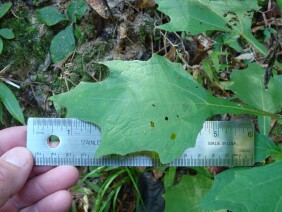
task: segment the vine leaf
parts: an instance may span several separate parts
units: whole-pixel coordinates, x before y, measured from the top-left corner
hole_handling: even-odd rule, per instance
[[[81,19],[84,15],[85,13],[88,8],[88,6],[85,1],[76,1],[78,2],[73,2],[69,5],[67,9],[67,14],[66,12],[68,19],[69,17],[69,20],[75,23],[76,23],[76,21]]]
[[[75,48],[75,39],[73,33],[73,29],[72,25],[70,25],[63,30],[58,33],[52,40],[50,48],[51,58],[54,63],[58,63],[66,58],[69,54],[73,52]]]
[[[158,10],[166,14],[170,17],[170,22],[158,27],[168,31],[185,31],[193,34],[197,34],[213,30],[223,31],[241,36],[244,38],[263,54],[266,55],[266,48],[253,37],[251,30],[251,24],[254,10],[259,10],[259,8],[256,1],[228,0],[216,0],[211,1],[203,0],[189,0],[181,1],[159,0],[155,1],[159,5]]]
[[[227,170],[215,176],[215,182],[211,189],[203,199],[201,203],[202,207],[209,210],[226,208],[227,209],[235,212],[252,211],[282,211],[282,200],[281,196],[282,182],[281,184],[282,176],[282,160],[268,165],[249,168],[235,168]]]
[[[2,102],[10,114],[20,122],[20,123],[25,124],[24,116],[20,106],[16,98],[13,93],[4,83],[0,82],[0,104],[2,104]],[[2,113],[1,111],[0,113]]]
[[[10,1],[9,3],[5,3],[0,5],[0,18],[1,18],[8,12],[12,5],[12,4]]]
[[[6,39],[11,39],[15,38],[15,36],[12,30],[11,29],[3,28],[4,29],[0,29],[0,36],[1,36]]]
[[[60,22],[66,20],[66,17],[62,14],[56,9],[50,6],[40,9],[36,10],[36,15],[39,20],[48,26],[52,26],[55,25]]]
[[[123,155],[134,152],[143,151],[154,151],[158,153],[162,163],[166,163],[170,162],[176,158],[186,149],[195,145],[195,141],[198,133],[202,127],[204,121],[209,117],[215,114],[226,113],[243,113],[259,115],[267,115],[266,113],[256,110],[249,106],[242,105],[218,98],[213,96],[196,82],[191,75],[182,68],[181,64],[173,63],[162,57],[154,54],[151,59],[147,61],[112,61],[102,62],[109,68],[111,73],[106,80],[98,83],[81,83],[74,89],[69,92],[57,95],[51,98],[56,103],[67,107],[67,117],[73,117],[98,124],[102,129],[102,141],[96,153],[96,156],[101,156],[109,154],[119,154]]]
[[[252,105],[261,110],[273,113],[281,111],[282,105],[282,76],[280,75],[275,76],[270,79],[268,89],[265,89],[264,81],[264,77],[265,71],[260,65],[256,63],[251,63],[246,69],[242,70],[234,70],[231,75],[231,80],[235,82],[230,88],[237,96],[239,98],[249,105]],[[271,121],[269,117],[262,116],[264,117],[259,117],[259,125],[261,133],[265,135],[269,135],[270,125]]]

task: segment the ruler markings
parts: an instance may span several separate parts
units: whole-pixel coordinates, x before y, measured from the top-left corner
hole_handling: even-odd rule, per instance
[[[30,118],[28,122],[28,140],[27,145],[33,154],[37,165],[66,165],[89,166],[144,166],[161,165],[160,161],[155,157],[150,157],[147,155],[130,155],[125,157],[117,156],[109,156],[101,158],[95,158],[94,155],[101,141],[101,129],[96,125],[75,119],[45,118]],[[165,166],[242,166],[240,165],[249,166],[254,164],[254,128],[252,122],[206,121],[198,136],[195,147],[187,149],[180,157]],[[46,138],[51,135],[57,135],[61,140],[60,146],[51,149],[47,144]]]

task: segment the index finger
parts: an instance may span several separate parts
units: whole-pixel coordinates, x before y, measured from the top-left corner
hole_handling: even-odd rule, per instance
[[[9,150],[15,147],[20,147],[18,146],[26,147],[26,140],[27,130],[26,126],[21,126],[17,127],[13,127],[0,130],[0,156]]]

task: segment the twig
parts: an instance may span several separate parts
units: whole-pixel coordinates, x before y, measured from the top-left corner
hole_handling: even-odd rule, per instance
[[[12,15],[17,18],[19,19],[21,18],[17,16],[13,11],[12,9],[11,11]]]
[[[20,86],[16,84],[8,79],[6,79],[3,77],[1,77],[1,75],[5,73],[10,67],[11,65],[10,64],[8,65],[1,70],[0,72],[0,80],[1,80],[10,85],[18,89],[20,89]]]

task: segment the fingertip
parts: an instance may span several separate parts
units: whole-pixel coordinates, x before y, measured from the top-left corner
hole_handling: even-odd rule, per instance
[[[56,192],[49,196],[49,201],[57,207],[55,209],[50,211],[55,211],[55,210],[59,211],[66,211],[71,207],[72,201],[72,196],[70,192],[65,190],[63,190]],[[46,198],[48,198],[47,196]]]
[[[6,152],[11,149],[15,147],[22,146],[26,146],[27,129],[26,126],[20,126],[18,127],[13,127],[0,130],[0,136],[1,140],[0,145],[0,155],[4,154]]]
[[[72,201],[72,196],[69,191],[64,190],[60,190],[62,191],[58,191],[42,199],[36,203],[22,210],[22,212],[35,211],[43,211],[41,212],[50,211],[69,211],[67,210],[71,207]]]
[[[27,180],[32,168],[33,164],[33,158],[31,154],[26,148],[21,147],[17,147],[8,151],[3,155],[0,158],[0,205],[1,205],[22,188],[26,181]]]
[[[77,168],[73,166],[59,166],[61,167],[56,167],[62,171],[60,172],[64,172],[68,178],[70,186],[71,186],[77,183],[77,182],[79,178],[79,172]]]
[[[28,169],[30,173],[30,171],[33,165],[33,157],[30,151],[27,149],[23,147],[16,147],[12,149],[11,149],[1,156],[1,160],[2,159],[7,162],[20,168]]]

